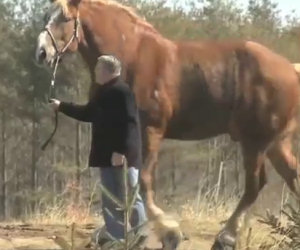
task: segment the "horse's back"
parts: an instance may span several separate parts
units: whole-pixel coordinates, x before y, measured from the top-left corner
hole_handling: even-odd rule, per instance
[[[209,110],[218,115],[222,114],[222,119],[218,119],[212,114],[211,121],[207,121],[207,124],[212,124],[216,122],[222,122],[227,124],[217,126],[221,128],[220,132],[224,132],[227,127],[230,134],[230,123],[239,129],[238,134],[263,137],[264,134],[269,137],[279,133],[287,126],[288,122],[295,117],[299,101],[299,80],[296,71],[290,62],[285,58],[272,51],[264,46],[254,42],[246,41],[228,41],[226,42],[181,42],[177,43],[178,49],[178,58],[183,68],[189,70],[183,70],[181,84],[181,89],[180,93],[182,101],[181,106],[187,106],[196,105],[198,102],[191,103],[191,100],[202,99],[206,100],[205,103],[199,101],[204,107],[199,109],[199,116],[205,120],[207,116],[201,110]],[[195,89],[196,84],[198,91],[190,91],[191,88]],[[185,98],[186,93],[189,93],[189,98]],[[193,77],[188,75],[193,73]]]

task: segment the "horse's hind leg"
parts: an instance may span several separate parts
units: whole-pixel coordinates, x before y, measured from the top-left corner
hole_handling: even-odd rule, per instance
[[[297,170],[298,166],[296,158],[292,152],[292,148],[291,135],[289,135],[277,142],[272,146],[268,152],[268,156],[272,163],[272,164],[281,177],[283,178],[290,189],[297,197],[298,199],[300,198],[299,181],[298,183],[299,177]]]
[[[230,249],[234,249],[236,242],[236,236],[238,225],[238,221],[242,214],[246,212],[249,207],[253,204],[258,196],[259,192],[263,187],[266,183],[266,179],[264,162],[265,158],[265,147],[259,147],[259,145],[253,145],[249,146],[244,144],[243,149],[244,163],[246,175],[245,176],[245,190],[243,196],[238,205],[236,209],[227,222],[224,228],[218,235],[214,244],[212,250],[227,249],[226,247],[230,247]]]

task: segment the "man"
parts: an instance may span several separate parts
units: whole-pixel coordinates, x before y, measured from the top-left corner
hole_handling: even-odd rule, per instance
[[[107,190],[120,200],[124,200],[124,193],[123,172],[122,167],[126,158],[128,162],[128,176],[129,188],[136,186],[138,182],[138,174],[141,163],[141,139],[137,107],[134,95],[128,86],[120,79],[121,67],[121,63],[115,57],[108,55],[98,57],[98,61],[95,70],[95,78],[97,87],[90,101],[85,105],[79,105],[71,103],[61,102],[55,99],[52,100],[51,105],[54,109],[63,113],[68,116],[81,121],[92,123],[92,142],[89,163],[90,167],[99,167],[101,170],[101,183]],[[118,209],[114,203],[102,193],[102,206],[105,224],[108,233],[117,239],[124,238],[123,212]],[[133,210],[131,221],[131,226],[134,227],[143,224],[146,220],[144,205],[140,195],[138,195]]]

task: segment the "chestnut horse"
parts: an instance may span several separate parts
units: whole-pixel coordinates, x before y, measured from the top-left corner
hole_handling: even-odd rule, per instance
[[[48,31],[44,31],[39,35],[36,53],[38,62],[53,63],[57,55],[53,39],[59,48],[63,48],[74,34],[74,27],[77,26],[78,38],[71,41],[68,51],[73,52],[78,50],[88,65],[91,75],[92,82],[94,82],[94,70],[98,55],[113,54],[121,60],[124,68],[123,75],[134,91],[140,109],[144,141],[144,166],[142,170],[141,177],[146,193],[146,204],[150,218],[164,214],[154,203],[153,174],[158,162],[158,153],[162,139],[167,138],[183,140],[198,140],[227,133],[234,140],[240,142],[243,152],[245,172],[245,191],[237,207],[216,239],[213,249],[222,249],[226,246],[234,247],[237,231],[238,219],[255,201],[260,191],[266,183],[265,159],[269,158],[277,171],[294,193],[298,194],[298,180],[296,160],[291,150],[291,139],[295,131],[297,123],[296,119],[299,102],[299,85],[297,73],[288,60],[257,43],[248,41],[208,42],[176,42],[166,39],[151,25],[137,15],[129,8],[117,3],[103,0],[52,0],[52,7],[45,17]]]

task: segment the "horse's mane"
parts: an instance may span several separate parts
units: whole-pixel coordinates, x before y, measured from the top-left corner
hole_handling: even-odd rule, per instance
[[[83,3],[92,3],[90,4],[96,3],[108,6],[113,6],[121,10],[131,18],[134,23],[138,23],[142,25],[145,28],[155,33],[158,33],[154,27],[143,18],[136,14],[135,9],[112,0],[82,0]],[[69,9],[69,4],[68,0],[53,0],[53,3],[61,7],[65,15],[69,15],[70,14]]]
[[[107,5],[114,6],[122,10],[132,18],[137,19],[142,19],[136,13],[134,8],[127,6],[124,5],[118,2],[111,0],[84,0],[84,2],[99,3],[105,5]]]
[[[53,0],[52,2],[53,4],[58,6],[61,7],[64,14],[65,15],[69,15],[70,13],[69,9],[68,2],[67,0]]]

